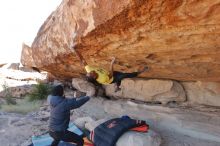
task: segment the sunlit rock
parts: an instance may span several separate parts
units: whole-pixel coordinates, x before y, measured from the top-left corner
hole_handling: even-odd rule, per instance
[[[83,68],[80,64],[78,59],[69,46],[77,46],[78,50],[82,54],[89,64],[99,66],[108,69],[109,62],[111,57],[115,56],[117,60],[115,67],[116,70],[128,72],[136,71],[139,68],[146,65],[150,66],[150,71],[140,75],[143,77],[173,79],[187,81],[220,81],[219,71],[220,73],[220,40],[220,4],[220,0],[205,0],[201,1],[189,0],[164,0],[162,1],[150,0],[90,0],[86,1],[78,0],[64,0],[57,9],[52,13],[41,27],[31,47],[24,45],[21,60],[22,64],[28,66],[35,66],[41,69],[52,73],[59,78],[70,78],[75,77],[84,72]]]

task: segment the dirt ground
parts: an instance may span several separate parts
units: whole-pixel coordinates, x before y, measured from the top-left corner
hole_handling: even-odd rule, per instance
[[[13,113],[8,113],[0,112],[0,137],[1,145],[8,146],[27,146],[31,141],[31,135],[39,135],[47,132],[47,127],[49,116],[49,111],[46,105],[43,105],[39,111],[30,113],[26,115],[22,115]],[[88,116],[96,120],[108,117],[117,117],[123,115],[122,110],[125,109],[131,114],[128,113],[129,116],[134,117],[133,115],[137,110],[142,113],[149,112],[149,109],[148,110],[138,107],[134,107],[137,104],[131,105],[130,100],[129,102],[120,100],[114,101],[108,100],[101,98],[94,98],[80,108],[75,110],[72,112],[71,121],[73,121],[79,117],[86,117]],[[160,126],[163,122],[157,122],[153,123],[150,119],[152,118],[147,119],[141,115],[136,115],[136,118],[146,119],[152,130],[156,131],[162,138],[162,146],[219,146],[220,142],[214,140],[204,139],[203,137],[199,138],[192,135],[197,132],[189,129],[188,133],[184,131],[185,122],[182,122],[182,132],[171,128],[164,128],[169,120],[164,120],[164,125]],[[187,118],[197,110],[193,109],[187,109],[187,111],[183,108],[178,108],[178,112],[185,113],[185,115],[181,114]],[[155,106],[150,105],[147,107],[153,108],[151,112],[156,109],[157,109],[157,113],[154,111],[155,114],[158,114],[159,110],[164,110],[160,112],[163,113],[164,111],[168,112],[167,107]],[[198,114],[195,119],[200,117],[204,118],[204,115]],[[128,111],[127,109],[130,105],[135,108]],[[175,116],[171,115],[166,119],[171,119]],[[186,118],[187,124],[193,125],[194,123],[190,123]],[[209,131],[211,133],[206,136],[212,136],[212,131]],[[219,113],[218,108],[214,112]],[[202,125],[204,123],[198,123],[198,125]],[[211,111],[210,108],[206,113]],[[120,106],[121,110],[117,110]],[[175,122],[169,124],[175,124]],[[132,110],[134,112],[132,115]],[[180,128],[176,126],[177,129]],[[169,125],[166,126],[169,127]]]

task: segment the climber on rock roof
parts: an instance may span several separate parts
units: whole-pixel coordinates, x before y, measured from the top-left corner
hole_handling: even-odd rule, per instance
[[[74,50],[76,54],[80,60],[81,64],[84,66],[87,73],[86,76],[87,76],[87,80],[93,83],[94,83],[94,81],[100,84],[105,85],[109,84],[116,83],[117,87],[115,90],[116,93],[117,91],[121,89],[119,88],[122,80],[125,78],[132,78],[136,77],[140,74],[148,70],[148,68],[147,66],[143,69],[137,72],[127,73],[120,72],[118,71],[114,71],[113,66],[113,65],[115,61],[115,57],[113,57],[111,63],[110,67],[110,71],[108,71],[104,69],[97,67],[95,67],[88,65],[86,61],[83,57],[78,51],[75,47],[72,47]]]

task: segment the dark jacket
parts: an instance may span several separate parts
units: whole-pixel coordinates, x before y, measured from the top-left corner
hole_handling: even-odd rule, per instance
[[[48,98],[48,102],[51,108],[50,114],[49,125],[49,130],[52,131],[64,131],[68,129],[68,127],[70,119],[70,110],[77,108],[81,106],[85,103],[91,98],[87,96],[86,96],[75,99],[76,98],[68,99],[67,98],[60,96],[55,96],[49,95]]]

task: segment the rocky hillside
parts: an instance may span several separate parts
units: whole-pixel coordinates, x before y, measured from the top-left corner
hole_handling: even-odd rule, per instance
[[[107,69],[111,57],[115,56],[117,60],[115,68],[117,70],[127,72],[135,71],[139,68],[145,65],[150,65],[150,71],[143,74],[142,77],[159,78],[172,79],[184,81],[220,81],[220,61],[219,57],[220,53],[220,0],[161,0],[157,1],[153,0],[90,0],[86,1],[78,0],[63,0],[59,7],[47,19],[40,29],[31,47],[24,45],[23,48],[21,62],[27,66],[33,66],[52,73],[56,76],[62,78],[72,78],[84,72],[84,71],[75,55],[70,48],[71,44],[77,48],[91,65],[100,66]]]

